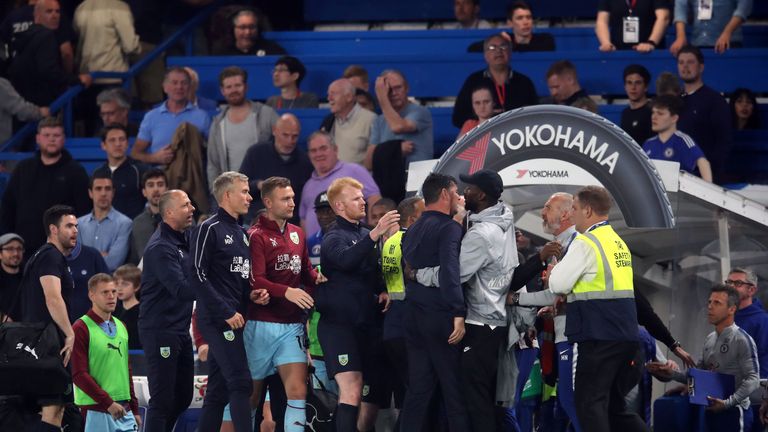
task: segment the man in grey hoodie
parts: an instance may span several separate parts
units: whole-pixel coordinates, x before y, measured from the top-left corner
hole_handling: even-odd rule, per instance
[[[234,65],[222,70],[219,76],[220,90],[227,104],[213,119],[208,136],[207,151],[207,175],[209,186],[212,190],[214,181],[221,173],[229,171],[238,171],[248,149],[254,144],[267,142],[271,139],[273,128],[278,120],[278,116],[274,109],[259,102],[247,100],[247,71]]]
[[[519,264],[515,236],[513,211],[499,200],[503,191],[503,182],[498,173],[490,170],[482,170],[470,175],[460,175],[460,180],[467,185],[464,191],[465,206],[469,213],[469,228],[462,240],[460,256],[460,278],[465,287],[465,297],[467,305],[467,314],[465,322],[466,333],[462,342],[463,350],[461,362],[465,397],[472,430],[490,432],[497,430],[494,411],[496,398],[496,377],[500,347],[507,333],[506,298],[514,271]],[[418,270],[416,277],[419,283],[428,286],[438,286],[437,275],[439,267]]]

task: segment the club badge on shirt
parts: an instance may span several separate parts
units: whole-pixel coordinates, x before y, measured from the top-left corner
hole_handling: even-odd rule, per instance
[[[160,347],[160,353],[161,357],[166,359],[170,357],[171,351],[170,347]]]
[[[224,332],[223,333],[225,340],[232,342],[235,338],[234,332],[232,330],[228,330]]]
[[[292,242],[297,245],[299,244],[299,236],[297,232],[291,232],[289,236]]]

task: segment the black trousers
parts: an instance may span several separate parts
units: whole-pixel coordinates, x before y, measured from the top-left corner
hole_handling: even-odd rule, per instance
[[[187,409],[193,398],[194,361],[191,337],[187,334],[175,334],[158,331],[152,331],[142,330],[141,337],[145,353],[150,397],[145,428],[145,432],[168,432],[172,431],[179,415]]]
[[[401,419],[401,431],[405,432],[420,431],[424,427],[432,397],[439,383],[442,394],[450,432],[469,431],[467,411],[463,397],[463,389],[461,385],[461,347],[457,345],[448,345],[448,339],[453,330],[453,319],[450,315],[427,312],[414,305],[409,303],[406,310],[405,323],[408,358],[409,383]]]
[[[497,327],[493,329],[486,325],[465,324],[466,332],[462,342],[461,366],[464,398],[466,402],[471,428],[474,432],[493,432],[497,430],[496,415],[496,383],[499,352],[499,347],[506,338],[507,327]]]
[[[626,407],[625,396],[639,380],[642,364],[641,351],[638,342],[590,341],[574,344],[573,362],[575,369],[575,385],[574,392],[577,417],[582,430],[586,432],[602,432],[619,431],[623,432],[648,431],[647,426],[639,416]]]
[[[224,407],[229,403],[232,421],[236,432],[248,432],[252,430],[250,398],[253,388],[243,340],[243,329],[231,330],[224,324],[220,326],[198,320],[198,327],[203,337],[209,343],[209,372],[207,388],[202,410],[200,415],[198,430],[203,431],[215,431],[219,429],[222,421]]]
[[[392,381],[390,384],[395,402],[396,409],[402,409],[408,381],[408,375],[407,352],[405,338],[396,338],[384,341],[384,346],[389,364],[392,368],[394,373],[388,375]]]

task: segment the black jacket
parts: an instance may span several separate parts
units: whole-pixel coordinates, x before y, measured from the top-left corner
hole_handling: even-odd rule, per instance
[[[82,216],[90,211],[92,203],[88,196],[88,176],[85,170],[77,161],[73,160],[69,152],[63,148],[61,160],[51,165],[43,165],[38,151],[32,158],[21,161],[14,170],[3,195],[0,207],[0,232],[15,232],[25,239],[25,248],[33,252],[46,242],[42,222],[43,212],[57,203],[74,207],[77,216]]]
[[[9,77],[15,89],[27,100],[39,106],[48,106],[64,91],[70,86],[80,82],[77,76],[66,72],[63,68],[59,45],[54,32],[38,24],[34,24],[27,31],[17,34],[12,45],[12,49],[15,55],[8,71]]]
[[[456,99],[452,116],[452,122],[456,127],[461,128],[466,120],[476,119],[472,106],[472,92],[481,87],[485,87],[489,89],[493,98],[495,108],[505,111],[525,106],[538,104],[538,97],[533,82],[525,75],[510,69],[508,79],[504,86],[504,103],[502,103],[495,88],[495,84],[488,68],[471,74],[466,79]]]
[[[180,335],[188,334],[191,321],[192,309],[195,293],[190,284],[192,272],[192,258],[189,252],[187,237],[188,232],[177,232],[163,221],[150,239],[145,251],[141,285],[141,297],[139,317],[139,328],[143,331],[162,331]]]
[[[376,243],[369,236],[370,230],[361,223],[352,223],[338,216],[323,238],[321,249],[321,264],[323,274],[328,278],[328,282],[318,285],[315,292],[316,306],[322,320],[338,324],[367,325],[377,325],[379,312],[377,296],[384,289],[378,260],[380,253]]]
[[[191,249],[194,259],[194,273],[191,279],[199,300],[196,311],[198,322],[205,322],[218,326],[226,326],[225,321],[238,312],[244,316],[250,290],[250,250],[247,236],[245,231],[234,218],[220,207],[216,214],[205,221],[194,230],[190,239]]]

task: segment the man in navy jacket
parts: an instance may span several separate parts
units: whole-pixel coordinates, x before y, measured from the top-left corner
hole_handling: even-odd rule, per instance
[[[171,432],[178,417],[190,404],[193,396],[194,361],[189,330],[195,293],[190,287],[187,277],[191,268],[191,258],[187,244],[187,229],[192,225],[194,208],[187,194],[180,190],[169,190],[160,197],[159,208],[163,221],[151,237],[145,250],[141,288],[142,298],[139,314],[139,332],[145,351],[150,398],[149,408],[144,430],[148,432]]]
[[[399,228],[399,214],[394,210],[386,213],[371,231],[360,222],[365,216],[365,200],[363,196],[363,184],[350,177],[342,177],[333,181],[328,190],[328,199],[337,217],[322,240],[321,255],[322,271],[329,281],[316,288],[316,306],[320,316],[317,330],[329,376],[333,376],[340,390],[335,420],[337,432],[357,432],[358,409],[363,399],[363,386],[367,387],[367,401],[378,400],[381,391],[375,380],[379,375],[378,361],[383,354],[378,319],[381,315],[377,303],[384,301],[388,304],[388,297],[382,293],[383,283],[379,269],[377,244],[382,235],[395,233]]]
[[[250,292],[249,278],[251,269],[249,243],[246,233],[238,220],[247,213],[252,200],[247,176],[228,170],[215,179],[213,186],[214,194],[219,206],[217,213],[202,223],[193,233],[191,239],[194,262],[194,274],[192,282],[200,300],[197,305],[197,323],[202,336],[209,345],[208,361],[209,365],[208,385],[198,428],[202,431],[217,431],[221,425],[224,408],[228,402],[235,431],[243,432],[252,430],[250,398],[252,391],[252,383],[243,340],[244,315]],[[265,303],[268,298],[265,294],[257,300]]]

